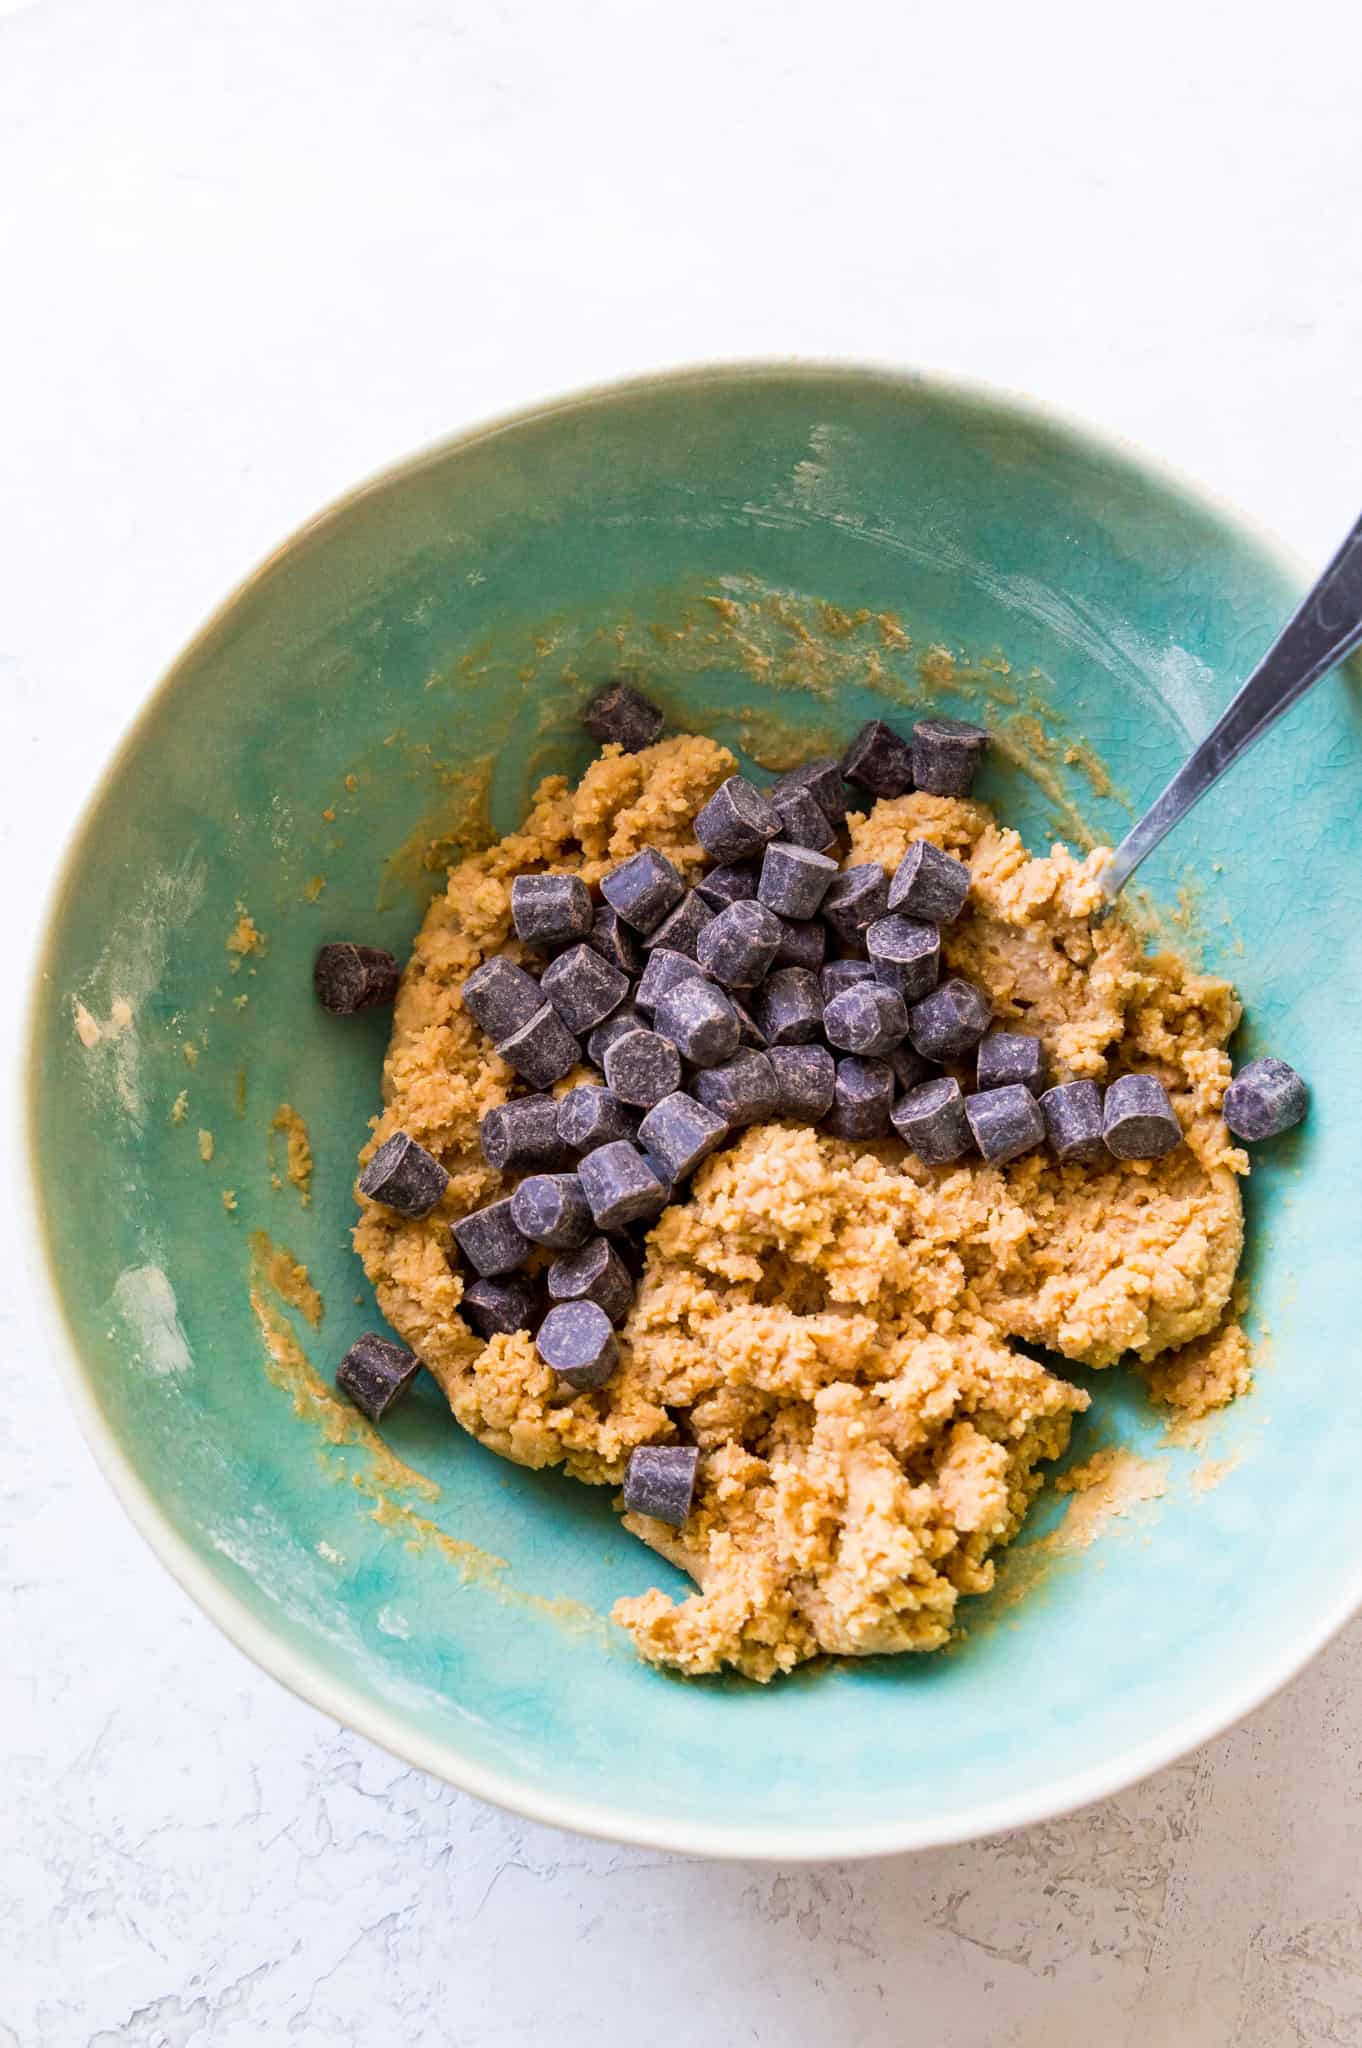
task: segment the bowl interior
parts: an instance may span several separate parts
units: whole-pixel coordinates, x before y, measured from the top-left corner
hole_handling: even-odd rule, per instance
[[[570,1824],[706,1850],[810,1856],[942,1840],[1045,1813],[1128,1780],[1254,1702],[1342,1618],[1362,1578],[1362,1491],[1354,1483],[1357,1097],[1340,1023],[1362,967],[1362,734],[1355,677],[1330,678],[1230,778],[1146,871],[1170,935],[1237,980],[1249,1013],[1242,1043],[1292,1058],[1316,1091],[1308,1127],[1263,1154],[1248,1195],[1259,1386],[1192,1445],[1171,1446],[1131,1376],[1100,1374],[1072,1455],[1118,1441],[1156,1465],[1165,1489],[1080,1555],[1039,1548],[1061,1506],[1043,1499],[993,1596],[965,1604],[968,1638],[944,1655],[813,1669],[777,1686],[675,1682],[641,1667],[604,1618],[617,1595],[681,1580],[619,1528],[605,1493],[504,1464],[458,1431],[429,1383],[374,1437],[328,1392],[333,1363],[377,1313],[348,1241],[354,1156],[375,1106],[386,1019],[332,1020],[310,998],[309,961],[322,940],[355,936],[404,951],[449,852],[517,819],[538,776],[586,764],[574,707],[620,666],[640,669],[679,725],[711,730],[757,769],[777,768],[924,701],[981,714],[1002,736],[983,790],[1030,839],[1117,836],[1205,727],[1290,608],[1290,580],[1252,540],[1169,484],[1069,432],[979,396],[863,372],[767,370],[671,378],[573,401],[462,441],[382,478],[310,527],[235,596],[183,658],[132,734],[79,834],[57,899],[35,1004],[31,1092],[38,1200],[85,1411],[108,1467],[170,1564],[241,1642],[296,1688],[394,1748],[487,1795]],[[315,1159],[308,1204],[288,1174],[281,1104],[305,1118]],[[282,1246],[309,1270],[314,1302],[275,1255]]]

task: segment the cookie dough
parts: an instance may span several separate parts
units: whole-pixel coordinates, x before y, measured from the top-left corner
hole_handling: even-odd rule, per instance
[[[921,1164],[896,1141],[845,1142],[797,1124],[763,1124],[709,1159],[649,1232],[643,1277],[618,1335],[620,1365],[605,1387],[572,1394],[521,1330],[480,1339],[459,1314],[464,1282],[450,1260],[449,1224],[510,1191],[478,1147],[478,1119],[509,1096],[515,1077],[461,1004],[460,986],[486,956],[522,958],[511,918],[511,879],[529,869],[575,870],[588,884],[644,846],[659,847],[690,885],[704,860],[690,822],[736,766],[712,740],[688,735],[627,753],[608,745],[573,791],[561,776],[542,783],[524,828],[456,866],[425,918],[399,992],[383,1082],[384,1106],[362,1160],[400,1128],[437,1156],[451,1178],[434,1212],[412,1220],[365,1200],[354,1238],[386,1317],[436,1376],[459,1423],[504,1457],[618,1488],[635,1446],[678,1442],[678,1421],[702,1453],[694,1508],[682,1529],[633,1513],[625,1525],[693,1578],[698,1591],[678,1603],[656,1590],[615,1609],[644,1658],[692,1674],[732,1667],[763,1681],[813,1655],[936,1649],[949,1638],[961,1595],[982,1592],[1088,1396],[1031,1356],[1025,1345],[1095,1368],[1132,1353],[1156,1388],[1182,1389],[1178,1350],[1193,1346],[1190,1380],[1236,1390],[1244,1374],[1219,1368],[1240,1352],[1223,1334],[1243,1240],[1238,1175],[1246,1168],[1218,1114],[1231,1071],[1224,1048],[1239,1015],[1232,989],[1166,954],[1148,958],[1119,917],[1092,929],[1100,854],[1080,861],[1059,845],[1039,859],[974,800],[918,794],[882,799],[852,819],[849,862],[895,872],[910,839],[925,838],[970,866],[970,900],[943,936],[944,967],[987,990],[1000,1025],[1041,1037],[1054,1081],[1107,1080],[1130,1065],[1160,1076],[1187,1141],[1160,1161],[1063,1166],[1042,1149],[1005,1166]],[[556,1085],[560,1094],[592,1076],[579,1066]]]

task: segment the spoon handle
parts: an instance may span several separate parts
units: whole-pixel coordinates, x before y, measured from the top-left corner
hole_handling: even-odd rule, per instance
[[[1234,761],[1329,670],[1362,643],[1362,522],[1360,518],[1304,601],[1217,722],[1168,785],[1120,843],[1101,879],[1107,902],[1111,903],[1139,864],[1200,799]]]

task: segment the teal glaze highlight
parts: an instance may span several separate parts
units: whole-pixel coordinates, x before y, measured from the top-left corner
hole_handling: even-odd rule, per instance
[[[1213,1426],[1210,1454],[1233,1468],[1203,1493],[1129,1374],[1083,1375],[1097,1397],[1073,1455],[1113,1440],[1166,1463],[1169,1492],[1027,1594],[962,1604],[971,1636],[944,1656],[835,1665],[762,1690],[734,1679],[687,1685],[642,1668],[602,1618],[617,1595],[680,1580],[620,1530],[605,1493],[500,1462],[453,1427],[431,1383],[384,1426],[386,1446],[440,1492],[381,1468],[362,1443],[330,1441],[316,1394],[275,1384],[249,1297],[251,1233],[263,1230],[305,1262],[327,1306],[320,1330],[275,1307],[320,1377],[377,1312],[348,1244],[353,1158],[375,1104],[386,1019],[331,1020],[310,1001],[309,960],[327,937],[407,947],[434,879],[419,854],[478,826],[514,824],[539,773],[585,765],[574,705],[623,659],[643,665],[672,714],[762,757],[925,697],[1020,717],[1034,698],[1058,744],[1039,781],[998,757],[984,790],[1036,845],[1073,825],[1071,803],[1108,839],[1129,819],[1063,751],[1081,741],[1136,806],[1158,790],[1291,608],[1297,580],[1225,515],[1107,446],[1008,402],[922,380],[854,369],[756,366],[671,376],[588,394],[480,431],[390,472],[325,514],[267,562],[184,654],[133,730],[82,824],[58,887],[34,999],[30,1080],[37,1206],[71,1352],[65,1368],[93,1444],[139,1525],[181,1579],[244,1649],[324,1709],[471,1791],[563,1825],[707,1853],[788,1858],[865,1854],[948,1841],[1041,1817],[1117,1788],[1227,1724],[1300,1666],[1362,1594],[1362,1492],[1355,1486],[1358,1106],[1349,1076],[1362,966],[1362,746],[1356,676],[1335,675],[1275,730],[1141,874],[1165,912],[1194,867],[1207,964],[1234,977],[1248,1006],[1243,1049],[1280,1051],[1310,1077],[1315,1105],[1305,1129],[1262,1153],[1249,1192],[1254,1319],[1270,1330],[1257,1391]],[[269,1181],[270,1116],[285,1100],[305,1116],[316,1154],[312,1205]],[[226,944],[242,905],[267,941],[233,970]],[[1047,1496],[1026,1531],[1041,1537],[1063,1506]]]

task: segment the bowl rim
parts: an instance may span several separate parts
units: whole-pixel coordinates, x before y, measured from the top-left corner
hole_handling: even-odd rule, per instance
[[[1362,1553],[1344,1585],[1297,1640],[1277,1649],[1219,1703],[1122,1747],[1105,1762],[1010,1797],[957,1807],[952,1814],[843,1826],[695,1823],[617,1808],[606,1798],[561,1797],[524,1786],[514,1775],[467,1760],[454,1741],[424,1736],[409,1727],[399,1712],[372,1702],[321,1668],[277,1626],[256,1615],[172,1525],[104,1415],[63,1304],[45,1217],[37,1153],[40,1014],[59,912],[77,875],[84,844],[117,773],[190,666],[242,599],[286,558],[320,538],[365,498],[511,429],[651,391],[680,391],[741,380],[815,383],[853,380],[1006,413],[1150,480],[1250,541],[1300,590],[1309,580],[1300,559],[1228,503],[1114,431],[1093,428],[1048,403],[981,380],[856,359],[788,357],[707,361],[612,379],[489,416],[393,461],[334,499],[293,531],[234,585],[153,684],[77,811],[45,893],[30,966],[17,1085],[23,1142],[15,1166],[20,1228],[56,1367],[93,1458],[138,1532],[178,1583],[238,1649],[298,1698],[402,1761],[478,1798],[535,1822],[599,1839],[711,1859],[792,1863],[865,1859],[950,1846],[1057,1818],[1122,1791],[1235,1726],[1299,1673],[1362,1606]]]

